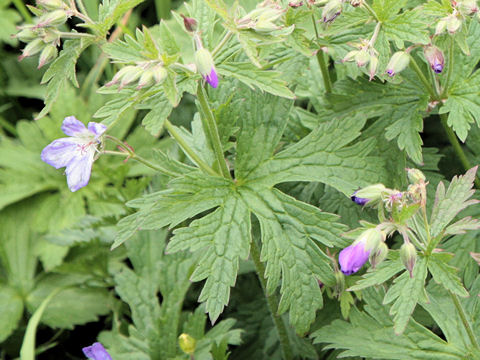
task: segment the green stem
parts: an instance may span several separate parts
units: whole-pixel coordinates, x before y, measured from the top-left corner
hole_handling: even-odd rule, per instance
[[[445,97],[447,94],[448,89],[452,74],[454,65],[454,48],[455,42],[453,36],[451,36],[450,39],[450,45],[448,51],[448,58],[449,62],[448,64],[446,82],[445,80],[444,88],[441,95],[441,98]]]
[[[429,93],[432,100],[437,100],[437,95],[431,84],[430,84],[426,78],[415,60],[411,54],[410,57],[410,64],[412,65],[412,69],[416,72],[417,75]]]
[[[381,22],[380,21],[377,15],[374,10],[370,7],[366,1],[364,1],[363,0],[362,5],[374,18],[377,22]]]
[[[218,165],[219,165],[222,176],[230,180],[230,173],[225,160],[220,138],[216,121],[208,103],[208,100],[206,92],[200,81],[197,88],[197,97],[199,101],[202,112],[203,112],[202,117],[204,121],[204,130],[213,148]]]
[[[268,307],[277,330],[281,347],[283,354],[284,360],[289,360],[293,358],[293,352],[290,343],[286,327],[281,317],[277,311],[279,302],[278,298],[275,293],[268,295],[266,287],[265,270],[264,264],[260,261],[260,251],[254,239],[251,243],[251,249],[250,253],[255,266],[258,277],[266,298]]]
[[[447,114],[440,114],[440,119],[449,140],[456,154],[465,170],[468,170],[472,168],[472,166],[467,158],[465,153],[458,140],[453,130],[449,126],[447,122]],[[475,186],[480,190],[480,180],[475,176]]]
[[[129,152],[122,152],[106,150],[102,151],[103,154],[118,156],[120,156],[132,159],[137,161],[156,171],[157,171],[165,175],[173,177],[177,177],[177,174],[174,173],[166,169],[155,164],[135,153],[126,147],[122,147]]]
[[[220,42],[215,48],[212,52],[212,56],[214,59],[217,54],[228,41],[231,37],[233,34],[231,31],[227,30],[227,32]]]
[[[369,42],[370,46],[373,47],[374,47],[376,40],[378,36],[379,32],[381,28],[382,23],[378,21],[375,27],[374,32]]]
[[[472,328],[466,316],[465,311],[458,298],[456,294],[449,292],[449,293],[454,304],[460,317],[471,343],[476,350],[480,351],[480,347]]]
[[[32,23],[32,18],[23,1],[21,0],[13,0],[12,2],[27,23]]]
[[[203,170],[210,175],[214,176],[218,176],[220,175],[216,172],[196,154],[193,150],[185,141],[170,122],[169,120],[165,120],[165,124],[164,124],[166,128],[170,134],[177,142],[184,152]]]
[[[321,71],[325,89],[326,94],[327,93],[331,93],[332,91],[332,84],[329,73],[328,69],[324,56],[323,52],[320,48],[316,54],[317,60]],[[312,20],[315,32],[315,35],[318,43],[319,38],[319,35],[314,15],[312,13]]]
[[[56,34],[63,38],[71,39],[84,38],[95,38],[95,35],[84,33],[79,33],[61,32],[56,32]]]

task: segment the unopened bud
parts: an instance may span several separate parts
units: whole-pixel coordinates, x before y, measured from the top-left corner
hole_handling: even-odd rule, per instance
[[[365,251],[374,251],[383,239],[383,236],[381,231],[376,228],[371,228],[366,230],[358,237],[358,239],[354,242],[360,242],[364,243],[364,247]]]
[[[65,11],[63,10],[56,10],[51,12],[47,13],[39,18],[38,22],[35,27],[39,28],[40,27],[52,26],[53,27],[58,26],[63,24],[67,21],[68,17]]]
[[[333,22],[336,18],[336,17],[340,15],[342,11],[342,4],[341,0],[330,0],[325,6],[323,9],[322,14],[322,18],[324,23],[328,23]]]
[[[446,19],[441,19],[437,24],[435,30],[435,35],[439,35],[443,33],[445,31],[446,27],[447,24]]]
[[[443,71],[444,65],[444,56],[442,51],[437,47],[433,45],[429,46],[424,47],[424,53],[425,57],[433,70],[434,70],[435,73],[440,73]]]
[[[342,60],[342,62],[346,62],[353,61],[358,53],[361,51],[357,50],[353,50],[349,52],[348,52]]]
[[[409,272],[411,279],[413,276],[413,269],[415,265],[417,256],[417,253],[415,247],[412,243],[408,242],[403,244],[400,249],[400,256],[403,263],[405,267]]]
[[[369,261],[372,266],[372,268],[374,268],[380,264],[387,257],[388,253],[389,250],[387,245],[382,241],[378,244],[378,245],[376,249],[370,253]]]
[[[136,66],[130,65],[128,66],[126,66],[119,70],[114,76],[111,81],[104,85],[107,86],[107,87],[117,83],[125,76],[129,73],[134,72],[132,71],[137,71],[137,69],[140,69]]]
[[[301,7],[303,5],[303,1],[296,0],[298,1],[290,1],[288,5],[289,7],[296,8]]]
[[[154,79],[157,84],[160,84],[164,82],[168,74],[166,69],[161,65],[158,65],[153,68],[154,74],[153,72]]]
[[[357,198],[363,199],[367,199],[367,203],[375,202],[381,199],[382,197],[382,193],[386,191],[386,187],[382,184],[374,184],[361,189],[355,192],[354,195]]]
[[[457,8],[460,13],[464,16],[469,16],[474,14],[478,12],[478,8],[477,1],[475,0],[464,0],[459,2],[458,3]]]
[[[178,337],[179,345],[180,349],[186,354],[189,355],[193,355],[195,351],[196,347],[196,342],[195,338],[194,338],[188,334],[184,333],[183,333]]]
[[[364,0],[350,0],[350,2],[351,6],[356,7],[361,6],[363,1]]]
[[[16,38],[25,43],[27,43],[37,38],[38,38],[38,34],[31,30],[32,29],[25,28],[15,35],[15,39]]]
[[[121,89],[125,86],[135,81],[140,78],[140,77],[143,73],[144,72],[142,68],[137,66],[131,66],[124,74],[121,78],[120,82],[119,89]]]
[[[27,57],[34,55],[38,53],[45,47],[45,43],[40,39],[36,39],[31,42],[27,44],[25,48],[23,49],[22,54],[18,59],[20,61]]]
[[[366,65],[369,61],[370,60],[370,56],[368,52],[366,50],[362,49],[355,55],[355,60],[358,67],[362,67]]]
[[[52,61],[57,57],[58,53],[57,47],[56,46],[52,44],[48,44],[42,51],[39,58],[39,62],[38,69],[39,69],[44,65]]]
[[[139,90],[144,87],[152,85],[154,82],[154,73],[153,69],[148,69],[144,71],[143,72],[141,75],[136,89]]]
[[[407,176],[411,184],[416,184],[421,182],[425,182],[426,178],[424,174],[420,170],[412,168],[407,168]]]
[[[195,63],[197,67],[198,72],[203,76],[205,76],[209,74],[214,66],[213,58],[212,57],[209,51],[204,48],[200,48],[196,51],[195,56]]]
[[[182,16],[186,30],[190,32],[193,32],[197,30],[197,22],[194,18],[190,18],[185,16],[182,13],[181,17]]]
[[[453,34],[457,32],[460,28],[462,24],[462,22],[456,15],[452,14],[453,15],[449,15],[446,20],[446,25],[447,31],[451,34]]]
[[[374,76],[375,77],[378,65],[379,59],[378,61],[378,57],[373,55],[370,59],[369,70],[369,81],[373,80]]]
[[[409,54],[404,51],[399,51],[395,53],[394,53],[387,66],[386,73],[391,77],[404,70],[408,65],[410,61],[410,57]]]
[[[60,0],[37,0],[36,2],[38,6],[40,6],[46,9],[51,11],[54,10],[62,9],[66,8],[66,5]]]

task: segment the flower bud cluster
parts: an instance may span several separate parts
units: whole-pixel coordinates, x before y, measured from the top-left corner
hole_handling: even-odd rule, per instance
[[[282,17],[286,10],[281,5],[274,1],[270,0],[266,0],[257,5],[257,7],[246,15],[236,21],[237,28],[241,30],[246,29],[250,29],[260,34],[269,34],[274,31],[282,29],[281,25],[276,24],[276,21]],[[296,7],[301,6],[296,3],[290,6]]]
[[[441,35],[446,29],[449,34],[455,34],[461,29],[462,25],[467,18],[475,15],[479,16],[479,8],[476,0],[460,0],[458,1],[451,1],[453,10],[451,14],[439,20],[436,26],[435,31],[435,35]]]
[[[358,67],[363,67],[369,64],[369,70],[370,80],[372,80],[376,73],[378,65],[378,53],[371,45],[371,41],[367,40],[363,40],[358,44],[356,46],[357,49],[349,52],[346,55],[341,61],[344,62],[355,61]]]
[[[111,81],[104,85],[108,87],[118,83],[119,85],[118,89],[120,90],[136,81],[137,85],[136,89],[139,90],[145,87],[151,86],[155,84],[160,84],[164,82],[168,74],[162,62],[158,61],[147,61],[133,65],[128,65],[120,69],[114,76]]]
[[[66,4],[61,0],[37,0],[38,8],[35,8],[40,15],[35,19],[35,23],[25,25],[18,27],[19,31],[14,37],[27,44],[19,57],[19,62],[27,57],[40,54],[39,59],[38,68],[52,61],[58,56],[58,52],[57,48],[60,44],[60,36],[56,28],[65,23],[71,15],[71,12]]]

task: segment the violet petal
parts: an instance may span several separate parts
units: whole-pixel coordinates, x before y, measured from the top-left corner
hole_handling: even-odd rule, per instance
[[[69,116],[64,119],[64,120],[62,124],[61,129],[66,135],[71,136],[77,136],[82,133],[86,131],[86,128],[84,124],[73,116]]]
[[[346,275],[350,275],[356,272],[365,264],[369,257],[370,251],[365,251],[364,243],[360,242],[351,245],[345,248],[340,252],[339,257],[339,261],[342,272]]]
[[[88,130],[94,134],[97,138],[102,135],[106,131],[107,127],[103,124],[94,122],[89,122],[88,125]]]
[[[71,161],[67,165],[65,173],[67,177],[67,183],[70,190],[74,192],[87,185],[89,181],[95,153],[94,151],[88,151],[84,154],[79,154],[73,157]]]
[[[75,155],[78,144],[73,138],[62,138],[55,140],[43,149],[41,155],[41,159],[48,164],[58,169],[66,166],[72,159]]]
[[[106,350],[101,343],[97,342],[96,341],[93,345],[86,347],[82,348],[83,353],[90,359],[95,360],[112,360],[112,359],[110,355]]]
[[[207,83],[209,83],[213,88],[217,88],[218,84],[218,77],[214,68],[213,67],[209,75],[206,75],[205,79]]]

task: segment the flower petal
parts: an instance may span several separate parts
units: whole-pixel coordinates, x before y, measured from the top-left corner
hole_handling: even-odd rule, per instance
[[[74,192],[87,185],[89,181],[95,152],[92,150],[80,155],[80,154],[71,159],[67,166],[65,173],[67,177],[67,183],[70,190]]]
[[[218,85],[218,78],[216,73],[215,68],[212,68],[210,74],[206,76],[205,77],[206,82],[210,84],[213,88],[216,88]]]
[[[76,155],[78,144],[73,138],[62,138],[55,140],[43,149],[41,155],[41,159],[48,164],[56,168],[56,169],[67,166],[67,165],[72,159]]]
[[[107,128],[108,127],[103,124],[94,122],[89,122],[88,125],[88,130],[93,133],[97,137],[101,136],[106,130]]]
[[[112,360],[111,356],[109,354],[106,350],[101,343],[97,342],[92,345],[84,348],[82,350],[85,355],[86,356],[90,359],[95,360]]]
[[[65,118],[62,124],[61,128],[64,133],[69,136],[77,136],[82,133],[83,133],[87,130],[86,129],[85,125],[73,116],[70,116]]]
[[[339,255],[339,261],[342,272],[346,275],[350,275],[356,272],[365,264],[369,257],[370,251],[366,251],[363,242],[359,242],[351,245],[342,250]]]

